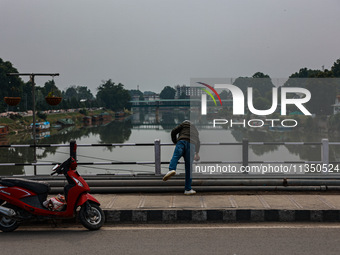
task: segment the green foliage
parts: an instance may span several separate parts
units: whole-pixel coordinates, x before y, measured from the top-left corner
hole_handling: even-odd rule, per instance
[[[130,97],[132,98],[138,96],[138,100],[141,101],[145,100],[144,99],[144,96],[142,92],[140,90],[136,90],[132,89],[133,90],[129,90]]]
[[[93,94],[92,94],[90,89],[89,89],[85,86],[78,86],[77,85],[76,90],[78,94],[78,98],[80,99],[93,100],[94,98]]]
[[[61,92],[56,85],[54,80],[50,80],[42,87],[35,86],[36,102],[36,107],[38,110],[59,109],[64,109],[86,107],[86,108],[103,106],[113,110],[122,110],[130,105],[128,102],[133,96],[139,95],[139,100],[144,100],[145,95],[154,94],[154,92],[144,92],[144,94],[139,90],[132,90],[128,91],[124,89],[122,83],[117,85],[110,80],[104,82],[98,88],[98,92],[95,98],[89,89],[85,86],[72,86]],[[288,87],[300,87],[307,88],[312,94],[312,98],[306,106],[312,112],[320,115],[331,114],[336,94],[340,92],[340,85],[330,82],[312,81],[308,78],[327,78],[340,77],[340,59],[337,59],[334,63],[330,70],[315,70],[306,68],[302,68],[297,72],[293,73],[284,85]],[[2,99],[0,102],[0,113],[7,109],[23,111],[32,109],[33,102],[32,93],[32,85],[30,82],[24,83],[19,76],[7,76],[6,73],[18,73],[10,61],[3,61],[0,57],[0,99],[6,96],[19,96],[22,98],[20,104],[16,107],[8,107]],[[234,85],[238,86],[246,95],[248,87],[253,87],[253,101],[255,109],[269,109],[272,102],[272,92],[273,84],[269,75],[257,71],[252,77],[240,77],[235,80]],[[165,99],[174,99],[177,90],[167,85],[160,94],[160,98]],[[59,106],[50,106],[45,101],[45,97],[49,95],[60,96],[64,98]],[[222,91],[220,95],[222,99],[227,99],[232,97],[229,91]],[[183,93],[179,98],[186,98]],[[280,90],[278,95],[280,98]]]
[[[160,98],[163,99],[173,99],[175,98],[176,90],[173,88],[169,86],[165,86],[167,87],[164,87],[160,94]]]
[[[336,62],[335,61],[332,67],[331,66],[331,70],[332,72],[334,77],[340,77],[340,59],[337,59]]]
[[[314,120],[311,116],[308,116],[305,120],[304,125],[307,129],[308,130],[314,130],[317,126],[317,125]]]
[[[235,85],[241,89],[246,96],[247,92],[247,88],[251,86],[254,90],[257,89],[259,93],[259,96],[264,97],[268,91],[271,91],[274,86],[269,76],[264,74],[260,72],[256,72],[251,78],[247,77],[240,77],[235,80],[234,85]]]
[[[240,77],[235,80],[234,84],[238,87],[243,91],[244,95],[247,95],[247,90],[248,86],[253,88],[253,92],[252,96],[253,102],[255,109],[260,110],[265,110],[270,108],[272,104],[272,89],[274,86],[269,76],[264,74],[260,72],[256,72],[251,78],[247,77]]]
[[[90,90],[85,86],[72,86],[67,88],[65,92],[62,93],[64,104],[62,104],[63,109],[72,108],[79,108],[80,106],[80,100],[84,101],[81,105],[87,107],[91,107],[95,106],[95,102],[94,104],[95,99],[93,95]]]
[[[298,71],[300,72],[296,72],[289,77],[290,78],[308,78],[317,76],[318,73],[322,71],[318,70],[316,70],[308,69],[305,67],[306,68],[302,68]]]
[[[61,93],[62,94],[60,90],[59,90],[55,84],[54,80],[50,80],[45,83],[43,92],[45,96],[50,97],[61,97]]]
[[[75,86],[70,86],[72,87],[67,88],[65,92],[63,94],[64,99],[66,100],[70,99],[74,97],[74,98],[78,99],[78,94]]]
[[[21,115],[15,114],[10,114],[9,117],[10,119],[15,120],[21,120],[23,117]]]
[[[179,98],[180,99],[186,99],[186,95],[183,91]]]
[[[129,102],[131,98],[129,93],[128,90],[124,89],[124,85],[120,83],[117,85],[110,79],[108,80],[103,82],[103,84],[98,87],[98,92],[96,96],[97,99],[100,105],[112,110],[116,111],[120,111],[124,109],[130,107]]]
[[[261,72],[257,72],[251,77],[254,78],[270,78],[270,76],[268,75],[266,75]]]
[[[7,107],[6,103],[3,100],[4,97],[10,96],[21,97],[22,95],[23,88],[24,84],[20,77],[16,76],[7,76],[7,73],[18,73],[17,69],[13,67],[11,62],[8,61],[4,62],[0,57],[0,97],[1,101],[0,106],[0,112],[4,111]],[[20,103],[18,107],[22,107],[22,103]]]
[[[219,95],[222,100],[225,99],[229,99],[233,96],[231,96],[231,92],[229,91],[223,90]]]
[[[340,58],[334,64],[330,70],[315,70],[304,68],[302,68],[297,72],[291,75],[289,79],[285,82],[284,87],[300,87],[308,89],[311,93],[312,96],[310,101],[306,105],[307,108],[311,113],[319,115],[327,115],[332,114],[332,106],[335,101],[335,97],[338,91],[340,91],[340,87],[336,80],[332,79],[321,79],[324,78],[329,78],[340,77]]]
[[[38,112],[37,113],[37,117],[46,121],[47,117],[47,114],[40,111]]]
[[[338,113],[336,114],[331,116],[329,120],[329,124],[331,129],[338,130],[340,130],[340,113]]]
[[[87,115],[87,111],[84,107],[83,109],[79,110],[79,113],[85,115]]]
[[[306,108],[312,113],[319,115],[327,115],[332,114],[333,110],[332,106],[335,102],[336,93],[336,89],[337,85],[333,79],[325,79],[327,80],[321,79],[308,79],[306,87],[310,92],[312,96],[310,101],[306,104]]]
[[[143,96],[143,93],[139,90],[131,89],[133,90],[129,90],[129,93],[131,97],[136,96]]]
[[[255,109],[260,110],[266,110],[270,108],[271,104],[271,103],[268,99],[261,97],[257,97],[256,99],[255,97],[253,104]]]

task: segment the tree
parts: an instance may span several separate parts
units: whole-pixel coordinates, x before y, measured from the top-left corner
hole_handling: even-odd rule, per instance
[[[300,87],[308,89],[311,94],[311,99],[306,105],[307,109],[312,113],[320,115],[327,115],[332,113],[332,104],[334,104],[337,88],[339,91],[339,86],[336,82],[336,79],[322,79],[325,78],[329,78],[340,77],[340,58],[332,66],[331,70],[314,70],[306,68],[302,68],[297,72],[291,75],[287,81],[285,82],[284,87]]]
[[[44,95],[45,97],[48,96],[49,93],[51,93],[56,96],[61,96],[62,94],[61,92],[55,84],[54,80],[49,80],[51,81],[47,81],[44,86]]]
[[[334,62],[333,66],[331,68],[332,74],[333,72],[334,77],[340,77],[340,59],[337,59],[336,62]]]
[[[75,109],[80,107],[80,103],[78,99],[76,97],[72,97],[69,101],[70,105],[70,107]]]
[[[232,98],[231,93],[228,89],[228,91],[224,90],[219,94],[219,95],[221,99],[228,99]]]
[[[327,115],[332,114],[333,109],[332,108],[333,103],[334,105],[336,94],[336,86],[337,88],[336,80],[332,79],[326,79],[318,78],[316,79],[308,79],[306,85],[306,89],[310,90],[311,96],[310,102],[306,103],[306,108],[312,113],[319,115]]]
[[[173,88],[169,86],[165,86],[167,87],[164,87],[160,94],[160,98],[163,99],[173,99],[175,98],[176,90]]]
[[[89,89],[85,86],[77,86],[76,89],[77,95],[78,93],[78,98],[79,100],[84,99],[89,100],[93,100],[94,98],[93,94],[92,94],[90,89]]]
[[[179,99],[186,99],[187,97],[185,93],[186,92],[182,92],[180,96],[179,95]]]
[[[270,76],[268,75],[266,75],[261,72],[257,72],[251,77],[254,78],[270,78]]]
[[[321,70],[316,70],[308,69],[305,67],[306,68],[302,68],[298,71],[300,72],[296,72],[289,77],[290,78],[307,78],[316,76],[318,72],[321,72]]]
[[[65,92],[63,94],[64,99],[70,99],[74,97],[77,99],[78,99],[78,94],[76,88],[76,86],[72,86],[68,88],[67,88]]]
[[[251,86],[254,90],[257,89],[260,97],[264,97],[266,96],[268,91],[271,91],[274,86],[269,75],[266,75],[260,72],[256,72],[251,78],[247,77],[240,77],[235,80],[234,85],[235,85],[240,88],[245,95],[247,94],[247,88]]]
[[[145,100],[144,99],[143,93],[139,90],[137,90],[131,89],[133,90],[129,90],[129,93],[131,98],[139,96],[138,97],[140,101],[141,101]]]
[[[269,75],[266,75],[260,72],[256,72],[252,77],[253,79],[251,80],[253,88],[258,90],[260,98],[261,97],[265,97],[268,91],[272,91],[272,88],[275,87],[273,84]]]
[[[10,96],[21,97],[24,84],[20,77],[16,76],[7,76],[7,73],[18,73],[17,69],[13,67],[11,62],[8,61],[4,62],[0,57],[0,96],[1,100],[0,107],[0,111],[4,111],[7,107],[6,103],[2,100],[5,97]],[[19,105],[20,109],[22,109],[24,104],[20,103]]]
[[[129,107],[130,103],[129,102],[131,98],[129,93],[128,90],[124,89],[124,85],[120,83],[117,85],[110,79],[106,81],[102,81],[104,83],[97,88],[98,91],[96,97],[100,104],[105,107],[111,109],[115,111],[119,111]]]

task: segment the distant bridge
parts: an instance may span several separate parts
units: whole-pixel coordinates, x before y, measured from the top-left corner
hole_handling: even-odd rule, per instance
[[[136,123],[132,122],[132,125],[133,129],[142,130],[149,129],[154,130],[158,130],[162,129],[167,130],[172,130],[175,126],[179,125],[175,123]],[[195,124],[195,126],[199,127],[200,130],[205,129],[215,129],[213,130],[220,129],[224,129],[222,128],[224,127],[220,126],[213,127],[212,123],[210,124]]]
[[[132,107],[188,107],[192,106],[196,107],[200,107],[201,103],[201,99],[199,98],[197,99],[161,99],[145,101],[141,100],[135,101],[129,101],[132,105]],[[223,106],[232,106],[232,99],[223,99],[222,102]],[[213,100],[207,100],[208,105],[214,106],[214,104]]]

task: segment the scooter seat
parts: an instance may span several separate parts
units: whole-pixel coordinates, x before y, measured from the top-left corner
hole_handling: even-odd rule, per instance
[[[40,181],[29,180],[20,178],[2,178],[4,179],[0,180],[0,184],[7,186],[17,186],[25,188],[34,192],[37,194],[44,194],[49,192],[50,190],[50,184],[46,182]]]

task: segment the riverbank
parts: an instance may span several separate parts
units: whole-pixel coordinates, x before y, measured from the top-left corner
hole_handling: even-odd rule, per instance
[[[33,121],[33,116],[10,115],[9,117],[0,117],[0,125],[5,125],[9,127],[8,135],[16,135],[20,133],[28,131],[30,125]],[[64,112],[50,113],[46,114],[46,120],[36,117],[36,122],[48,121],[52,125],[56,124],[59,119],[70,119],[74,122],[76,126],[82,125],[83,121],[84,114],[83,114],[78,111],[73,112]],[[114,116],[115,112],[111,110],[105,110],[100,109],[96,110],[87,110],[86,116],[91,116],[98,115],[105,112],[109,113],[109,115]]]

